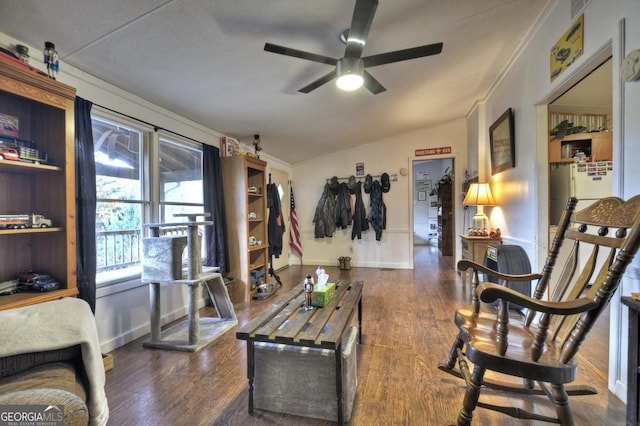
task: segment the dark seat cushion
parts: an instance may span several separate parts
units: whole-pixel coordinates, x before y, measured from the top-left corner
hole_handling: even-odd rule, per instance
[[[37,366],[53,362],[77,361],[81,361],[81,349],[79,344],[71,347],[60,349],[38,352],[21,354],[0,358],[0,379],[17,374]]]

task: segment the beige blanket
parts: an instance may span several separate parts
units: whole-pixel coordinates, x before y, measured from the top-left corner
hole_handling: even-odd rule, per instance
[[[86,302],[76,298],[64,298],[58,300],[10,310],[0,311],[0,357],[47,350],[59,349],[80,344],[84,366],[88,377],[88,404],[91,425],[106,425],[109,415],[109,410],[104,387],[106,379],[94,316]]]

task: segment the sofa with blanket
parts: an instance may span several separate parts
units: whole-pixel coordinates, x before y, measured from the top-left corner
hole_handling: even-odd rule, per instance
[[[64,298],[57,300],[10,310],[0,311],[0,334],[2,341],[0,348],[0,410],[8,410],[8,406],[25,405],[54,406],[61,411],[65,425],[106,425],[109,413],[104,387],[105,383],[105,372],[94,317],[87,303],[80,299]]]

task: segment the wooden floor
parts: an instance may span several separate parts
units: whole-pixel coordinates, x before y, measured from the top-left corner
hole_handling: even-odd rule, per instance
[[[350,271],[339,271],[337,267],[325,267],[332,279],[363,280],[365,284],[363,296],[363,343],[358,346],[358,387],[351,425],[446,425],[455,423],[464,391],[460,381],[438,370],[436,366],[447,354],[456,332],[453,317],[455,308],[469,304],[469,289],[454,270],[451,257],[440,258],[436,246],[423,246],[416,249],[416,270],[399,270],[368,268],[354,268]],[[142,338],[113,351],[115,368],[108,373],[106,390],[111,412],[109,425],[330,425],[330,422],[256,410],[253,416],[247,413],[246,342],[235,339],[235,331],[230,331],[197,354],[142,348]],[[625,405],[609,392],[601,374],[581,365],[576,383],[588,383],[600,390],[597,396],[572,397],[571,403],[577,425],[625,425]],[[304,275],[315,271],[315,267],[292,266],[280,272],[284,287],[273,297],[236,307],[239,324],[243,324],[264,310],[291,286],[301,283]],[[529,397],[524,401],[494,392],[485,394],[485,401],[516,406],[548,414],[552,413],[544,397]],[[474,414],[474,425],[533,425],[542,423],[518,420],[479,408]],[[202,313],[211,315],[211,308],[205,308]]]

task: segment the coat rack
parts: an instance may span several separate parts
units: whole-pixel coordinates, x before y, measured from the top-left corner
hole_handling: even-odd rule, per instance
[[[389,174],[389,176],[390,182],[394,182],[398,180],[397,178],[397,174]],[[339,182],[343,181],[347,182],[350,178],[350,176],[348,177],[337,177],[337,178]],[[365,176],[360,176],[356,177],[356,181],[364,182]],[[380,175],[370,175],[373,179],[380,178],[381,178],[382,174],[378,174]],[[327,183],[330,183],[333,178],[334,177],[330,178],[327,178]]]

